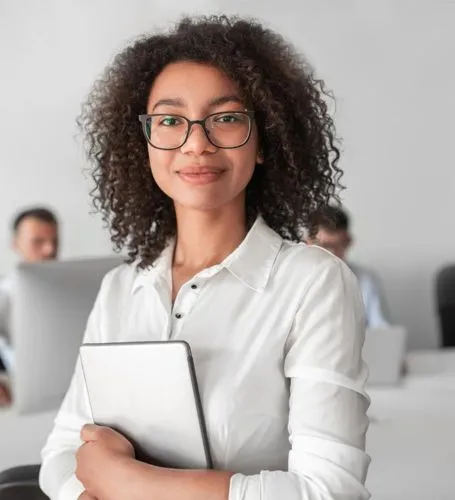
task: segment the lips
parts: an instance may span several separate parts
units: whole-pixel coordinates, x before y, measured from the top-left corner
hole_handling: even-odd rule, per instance
[[[218,167],[202,166],[189,166],[181,169],[176,172],[182,180],[191,184],[201,185],[206,184],[212,183],[218,181],[222,176],[225,170]]]
[[[222,173],[224,170],[218,167],[202,166],[188,166],[176,171],[178,174],[189,175],[199,175],[215,173]]]

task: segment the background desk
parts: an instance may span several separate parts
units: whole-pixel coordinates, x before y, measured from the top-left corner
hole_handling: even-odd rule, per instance
[[[408,374],[398,387],[368,389],[372,399],[369,415],[372,421],[367,439],[367,450],[372,458],[367,484],[374,500],[455,500],[455,362],[449,361],[447,353],[434,353],[420,354],[420,364],[416,361],[419,356],[413,356]],[[13,410],[0,410],[0,470],[13,466],[40,462],[40,451],[52,427],[56,411],[21,417],[16,416]],[[438,366],[444,368],[440,374],[435,373]]]

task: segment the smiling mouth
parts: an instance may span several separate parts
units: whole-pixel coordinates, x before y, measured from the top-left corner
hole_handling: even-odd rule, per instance
[[[203,167],[198,167],[196,168],[186,168],[176,172],[182,180],[191,184],[200,184],[198,185],[214,183],[219,180],[224,174],[225,170],[217,168]]]

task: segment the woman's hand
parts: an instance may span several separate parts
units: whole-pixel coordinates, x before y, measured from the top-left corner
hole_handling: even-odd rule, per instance
[[[78,500],[122,500],[126,498],[130,500],[148,500],[152,499],[171,500],[177,499],[184,500],[226,500],[229,496],[230,481],[233,473],[226,471],[192,470],[181,470],[154,466],[134,459],[134,448],[129,441],[117,432],[109,428],[92,425],[87,425],[82,429],[81,436],[84,443],[76,454],[77,463],[76,476],[82,483],[86,490]]]
[[[81,432],[81,438],[84,442],[76,454],[77,467],[76,470],[76,476],[82,483],[86,490],[82,497],[83,500],[102,498],[114,498],[115,495],[111,493],[115,487],[115,468],[125,460],[134,459],[134,449],[131,443],[119,433],[107,427],[89,424],[84,426]]]
[[[86,491],[84,491],[78,498],[78,500],[98,500]]]

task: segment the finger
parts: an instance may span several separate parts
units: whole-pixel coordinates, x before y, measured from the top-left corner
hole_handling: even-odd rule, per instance
[[[86,491],[84,491],[78,498],[78,500],[97,500],[96,498]]]
[[[100,429],[103,427],[93,424],[86,424],[82,427],[81,431],[80,436],[82,440],[86,442],[93,441],[97,440],[99,435]]]
[[[86,447],[89,446],[89,443],[83,443],[83,444],[79,446],[80,447],[76,450],[75,457],[76,455],[76,460],[79,460],[81,456],[82,455],[83,455],[86,450]]]

